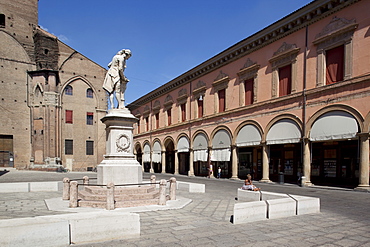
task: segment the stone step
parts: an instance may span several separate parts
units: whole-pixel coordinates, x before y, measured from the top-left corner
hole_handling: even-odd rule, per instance
[[[147,193],[155,191],[155,186],[154,186],[148,185],[150,186],[132,187],[115,187],[115,194],[124,194],[131,195]],[[106,195],[106,187],[92,186],[86,186],[85,185],[84,190],[92,194],[101,195]]]
[[[158,205],[159,199],[149,199],[145,200],[126,201],[116,202],[115,204],[115,208],[134,207],[141,206],[154,205]],[[106,202],[100,201],[87,201],[81,200],[78,202],[78,206],[81,207],[104,208],[106,208]]]
[[[159,198],[159,191],[152,191],[147,193],[133,194],[127,194],[119,193],[115,192],[115,201],[132,201],[136,200],[157,199]],[[88,192],[90,191],[79,191],[79,198],[83,200],[92,201],[106,201],[106,192],[105,190],[105,194],[93,194]]]

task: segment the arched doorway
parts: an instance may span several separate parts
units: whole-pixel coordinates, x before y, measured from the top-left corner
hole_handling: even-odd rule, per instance
[[[224,129],[219,129],[215,134],[212,141],[212,149],[210,159],[212,163],[213,167],[213,173],[216,177],[218,168],[221,168],[221,178],[230,178],[232,174],[231,153],[231,138],[229,132]]]
[[[358,121],[348,112],[338,110],[325,113],[315,120],[310,131],[309,139],[312,143],[311,150],[312,157],[311,168],[311,180],[314,184],[327,185],[337,185],[347,187],[354,187],[358,185],[359,179],[359,146],[357,134],[359,131]]]
[[[153,145],[152,162],[153,169],[155,173],[161,173],[162,169],[161,160],[161,146],[159,142],[160,141],[155,141]]]
[[[138,161],[141,166],[142,164],[142,157],[143,155],[142,150],[140,144],[137,144],[135,147],[136,160]]]
[[[188,175],[189,170],[190,166],[189,168],[190,161],[189,163],[190,156],[189,149],[189,143],[188,138],[185,136],[181,136],[177,144],[177,150],[179,162],[179,174],[186,175]]]
[[[165,143],[165,148],[166,152],[165,156],[166,164],[165,172],[174,174],[175,172],[175,150],[173,141],[170,139],[168,139]]]
[[[206,135],[202,133],[200,133],[195,136],[193,143],[193,149],[194,155],[193,159],[194,163],[194,175],[197,176],[208,176],[208,169],[207,165],[208,159],[208,143]]]
[[[151,161],[150,154],[151,151],[149,143],[145,143],[144,146],[144,151],[142,160],[144,168],[144,172],[150,172],[150,165]]]
[[[270,145],[270,155],[269,172],[269,176],[272,181],[278,181],[278,175],[282,173],[284,174],[284,181],[289,182],[296,183],[298,180],[298,176],[302,173],[303,165],[302,167],[301,142],[301,133],[300,126],[294,121],[291,119],[286,118],[279,120],[272,125],[267,134],[266,141],[267,145]]]

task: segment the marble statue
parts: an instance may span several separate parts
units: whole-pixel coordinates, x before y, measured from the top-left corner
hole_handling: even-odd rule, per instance
[[[128,49],[122,49],[114,56],[112,60],[108,65],[109,68],[107,72],[104,80],[103,87],[108,93],[111,106],[112,109],[116,108],[119,109],[125,109],[124,102],[124,95],[126,88],[126,86],[129,81],[124,74],[124,71],[126,67],[126,62],[131,56],[131,51]],[[114,97],[116,97],[118,103],[117,107],[114,107]]]

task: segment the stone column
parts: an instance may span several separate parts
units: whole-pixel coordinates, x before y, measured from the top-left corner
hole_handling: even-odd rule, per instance
[[[62,199],[65,200],[69,200],[70,198],[70,182],[69,178],[64,178],[63,181],[63,192]]]
[[[89,177],[88,176],[84,176],[83,179],[83,183],[87,185],[89,184]]]
[[[148,172],[153,173],[154,173],[153,164],[152,158],[153,156],[153,151],[151,151],[150,158],[150,171]]]
[[[174,175],[179,174],[179,163],[178,156],[178,152],[176,149],[175,154],[175,169],[174,174],[176,174]]]
[[[262,177],[261,182],[272,182],[269,179],[269,161],[268,152],[269,148],[265,142],[262,147],[263,147],[262,154],[263,158],[262,167]]]
[[[114,210],[115,208],[114,191],[115,186],[114,183],[111,182],[107,184],[107,188],[106,201],[106,210]]]
[[[359,176],[359,184],[357,188],[355,189],[363,189],[370,190],[369,183],[369,133],[361,133],[360,135],[359,133],[360,143],[360,155]]]
[[[176,200],[176,178],[172,177],[170,179],[170,200]]]
[[[73,181],[71,182],[70,183],[70,197],[69,206],[70,208],[74,208],[78,207],[78,185],[77,181]]]
[[[238,179],[238,163],[237,152],[237,148],[236,146],[232,146],[232,175],[231,179]]]
[[[305,177],[305,181],[302,181],[302,186],[311,186],[312,184],[310,180],[311,174],[311,161],[310,156],[311,158],[310,142],[308,138],[306,138],[302,141],[304,141],[303,158],[303,176]]]
[[[190,167],[188,174],[188,176],[194,176],[194,161],[193,163],[194,157],[194,153],[193,149],[190,149],[189,152],[190,152],[189,163],[189,169]]]
[[[167,152],[163,151],[161,153],[161,161],[162,169],[161,173],[166,173],[166,158],[165,153]]]
[[[160,181],[159,190],[159,205],[166,205],[166,181],[165,179],[161,179]]]

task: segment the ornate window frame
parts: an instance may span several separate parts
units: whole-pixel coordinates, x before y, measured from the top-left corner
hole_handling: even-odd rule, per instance
[[[226,99],[226,93],[230,79],[228,75],[222,72],[222,70],[220,70],[220,72],[212,84],[212,86],[214,90],[214,113],[218,113],[219,105],[219,96],[218,92],[223,89],[225,89],[225,111],[227,111],[228,107],[228,102]]]
[[[205,94],[206,90],[206,85],[202,80],[198,81],[195,88],[192,93],[195,100],[194,109],[194,118],[198,118],[198,101],[201,96],[204,103]],[[203,106],[203,117],[205,114],[205,110]]]
[[[313,43],[317,48],[317,71],[316,86],[318,87],[326,85],[326,51],[344,44],[344,80],[350,79],[352,76],[353,47],[353,37],[355,29],[357,29],[358,25],[355,19],[349,20],[345,18],[338,18],[335,15],[328,25],[324,27],[322,31],[316,36]]]
[[[291,93],[294,93],[297,89],[297,57],[300,50],[295,44],[289,44],[284,42],[280,47],[273,55],[273,56],[269,61],[272,67],[272,90],[271,94],[273,99],[280,96],[278,95],[279,89],[279,68],[286,66],[291,64],[292,68],[291,69]]]
[[[179,90],[178,95],[177,101],[178,111],[178,122],[185,122],[187,118],[187,109],[186,111],[187,105],[186,105],[188,98],[188,94],[186,88],[183,88]],[[183,121],[182,117],[182,113],[181,106],[184,105],[185,109],[185,120]]]
[[[256,103],[257,101],[258,78],[259,77],[257,77],[260,66],[261,65],[259,65],[248,58],[245,64],[244,65],[237,74],[238,74],[239,80],[239,106],[244,106],[245,104],[245,81],[249,79],[253,79],[253,103]]]

